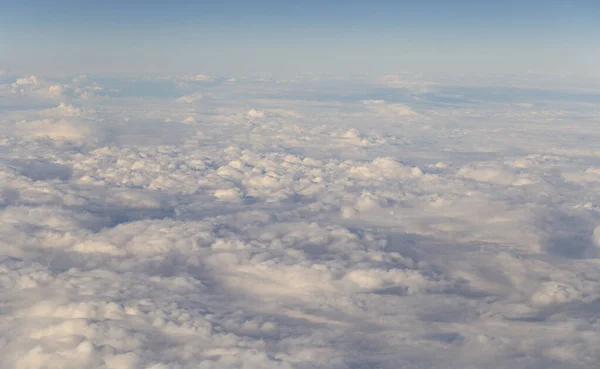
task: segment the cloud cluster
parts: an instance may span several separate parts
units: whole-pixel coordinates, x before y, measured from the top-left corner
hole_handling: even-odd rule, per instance
[[[45,138],[59,142],[64,141],[79,141],[90,138],[100,138],[100,132],[95,124],[96,122],[96,115],[94,110],[82,109],[62,102],[55,107],[41,110],[35,112],[23,111],[18,111],[7,115],[14,120],[1,128],[12,130],[15,136],[26,140],[30,139]]]
[[[113,87],[101,87],[88,76],[61,81],[25,76],[1,88],[19,103],[17,110],[0,106],[0,249],[0,352],[2,369],[40,369],[337,368],[595,368],[600,359],[598,329],[600,219],[596,114],[586,109],[560,116],[551,108],[544,114],[530,114],[544,102],[515,106],[512,102],[450,107],[362,95],[350,100],[310,95],[319,87],[301,80],[277,99],[271,95],[288,84],[248,81],[181,86],[178,97],[92,96]],[[547,124],[547,116],[569,123],[588,136]],[[327,85],[335,97],[356,85]]]
[[[91,81],[85,76],[76,77],[69,80],[52,80],[33,75],[16,78],[13,83],[5,84],[0,84],[0,96],[15,98],[43,101],[58,101],[66,99],[77,98],[87,99],[98,96],[96,95],[104,90],[98,83]]]

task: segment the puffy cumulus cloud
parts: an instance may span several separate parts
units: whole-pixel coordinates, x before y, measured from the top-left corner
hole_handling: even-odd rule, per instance
[[[196,118],[193,116],[191,115],[187,117],[182,121],[182,123],[189,124],[196,124],[197,122]]]
[[[411,167],[400,163],[393,158],[389,157],[384,157],[382,158],[377,158],[367,165],[360,165],[349,168],[349,172],[353,175],[365,178],[420,178],[423,174],[421,169],[417,167]]]
[[[350,218],[354,216],[358,213],[372,212],[376,212],[380,211],[388,205],[388,200],[384,197],[382,197],[367,191],[364,191],[360,196],[356,198],[355,203],[351,206],[346,205],[341,208],[341,214],[343,218]]]
[[[10,94],[23,97],[35,94],[50,95],[47,89],[40,87],[41,81],[40,82],[36,76],[32,76],[28,77],[18,78],[10,86]]]
[[[365,107],[379,115],[392,118],[397,117],[405,117],[418,116],[419,114],[412,109],[409,105],[397,103],[387,103],[383,100],[363,100],[362,102]]]
[[[589,284],[582,289],[578,286],[567,285],[554,282],[546,282],[540,286],[540,287],[531,297],[531,301],[534,306],[547,306],[558,305],[573,302],[581,302],[586,299],[596,299],[596,294],[593,290],[594,286]]]
[[[243,193],[237,188],[230,188],[228,189],[219,189],[215,190],[214,195],[216,197],[222,200],[229,201],[236,201],[236,202],[241,200],[243,196]]]
[[[85,125],[74,124],[73,122],[63,119],[56,120],[54,119],[41,119],[43,120],[21,121],[16,125],[17,134],[24,137],[47,137],[54,140],[79,140],[89,135],[91,131],[89,127]]]
[[[203,96],[204,95],[195,93],[196,94],[185,95],[178,98],[177,100],[184,103],[190,103],[188,104],[194,103],[203,99]]]
[[[56,84],[54,85],[50,85],[52,86],[48,87],[48,92],[53,95],[60,96],[63,94],[64,90],[63,86],[59,85],[60,84]]]
[[[351,144],[364,147],[378,145],[382,145],[387,143],[388,139],[375,134],[376,135],[369,135],[361,133],[357,128],[351,128],[345,131],[335,131],[331,133],[331,137],[338,137],[344,140],[344,144]]]
[[[474,165],[461,168],[458,173],[466,178],[472,179],[476,181],[492,183],[493,184],[519,186],[528,185],[533,183],[532,179],[526,174],[521,174],[511,168],[501,167],[489,167]]]
[[[6,96],[19,97],[27,99],[40,100],[50,100],[55,101],[61,99],[72,99],[76,98],[87,99],[98,97],[98,93],[105,89],[95,81],[86,76],[74,78],[69,82],[59,79],[40,77],[33,75],[18,78],[12,83],[4,85],[0,85],[0,93]]]
[[[465,106],[428,106],[426,98],[419,102],[419,115],[406,110],[407,106],[368,98],[340,101],[339,95],[358,86],[299,78],[292,84],[240,79],[234,85],[185,83],[184,98],[118,96],[86,99],[86,94],[107,93],[86,76],[63,81],[26,77],[2,87],[2,94],[12,96],[0,115],[0,369],[88,368],[88,369],[131,368],[131,369],[244,368],[596,368],[599,357],[595,308],[599,297],[600,206],[594,144],[599,139],[594,111],[580,110],[576,119],[549,127],[543,116],[528,115],[533,108],[500,101]],[[281,98],[260,99],[281,90]],[[526,98],[536,107],[545,105],[534,98]],[[38,90],[55,96],[39,99]]]
[[[263,118],[265,115],[264,111],[256,110],[254,109],[250,109],[247,114],[249,117],[256,118]]]
[[[54,99],[61,98],[66,90],[68,86],[58,83],[53,83],[43,78],[34,75],[30,76],[18,78],[10,85],[10,91],[13,96],[17,96],[44,99]]]
[[[369,146],[376,143],[377,142],[373,140],[368,137],[363,136],[357,129],[353,128],[347,131],[340,134],[340,137],[347,139],[348,141],[356,144],[360,146]]]
[[[324,303],[340,293],[359,293],[379,288],[412,285],[411,277],[403,277],[403,271],[368,270],[383,260],[400,267],[404,261],[400,254],[385,255],[385,240],[373,234],[356,234],[346,229],[303,222],[274,223],[266,212],[210,218],[200,222],[178,222],[166,220],[131,222],[97,232],[72,232],[71,227],[43,218],[28,218],[32,228],[2,232],[28,232],[41,226],[30,249],[51,258],[66,254],[72,267],[67,270],[55,271],[39,264],[8,260],[2,263],[4,287],[18,291],[28,304],[13,313],[22,321],[19,329],[11,332],[4,356],[7,367],[28,367],[42,360],[65,367],[98,367],[102,362],[129,363],[134,368],[160,364],[167,368],[201,364],[208,367],[221,365],[225,357],[234,367],[251,362],[254,367],[293,367],[298,363],[323,363],[340,359],[343,354],[320,349],[322,337],[318,332],[292,333],[307,321],[331,322],[334,328],[340,324],[311,313],[309,307]],[[63,296],[40,300],[36,297],[45,288]],[[274,357],[264,339],[277,343],[280,352]],[[353,257],[347,260],[324,257],[330,252]],[[222,287],[219,292],[205,288],[218,280]],[[347,272],[359,259],[362,263],[359,270]],[[420,281],[420,285],[431,283],[434,290],[438,282]],[[304,292],[324,294],[316,299]],[[281,317],[281,311],[288,310],[290,318]],[[170,341],[168,349],[160,343]],[[122,272],[131,276],[122,279]]]
[[[567,181],[577,183],[593,182],[597,183],[600,182],[600,168],[596,167],[589,167],[584,170],[574,171],[568,171],[562,174],[563,178]]]
[[[61,103],[57,107],[41,110],[25,117],[27,119],[20,119],[15,123],[14,128],[16,135],[23,138],[47,138],[57,141],[80,141],[88,138],[97,139],[100,135],[98,129],[93,124],[95,113],[93,110],[85,110],[69,104]]]
[[[182,79],[186,81],[200,82],[205,81],[209,81],[213,80],[213,78],[209,76],[202,74],[198,74],[196,75],[192,75],[183,77]]]
[[[596,226],[593,232],[593,241],[596,246],[600,248],[600,226]]]
[[[15,82],[14,81],[13,86],[20,86],[37,85],[41,83],[41,81],[34,75],[26,77],[18,78],[17,78]]]
[[[411,75],[406,73],[404,74],[392,74],[386,75],[380,78],[380,82],[388,86],[395,88],[403,88],[411,90],[417,93],[426,93],[432,91],[433,86],[435,86],[434,82],[426,79],[421,76],[417,75]]]
[[[371,99],[369,100],[363,100],[362,103],[366,105],[382,105],[386,103],[385,100],[380,99],[376,99],[376,100]]]
[[[45,109],[41,111],[41,114],[49,116],[62,117],[66,117],[81,116],[88,112],[93,112],[89,110],[85,111],[83,109],[76,107],[71,104],[67,104],[62,101],[57,107],[53,108]]]

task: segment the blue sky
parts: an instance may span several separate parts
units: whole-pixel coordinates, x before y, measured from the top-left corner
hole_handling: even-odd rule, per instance
[[[328,0],[282,1],[266,0],[256,1],[228,0],[207,2],[186,0],[156,1],[1,0],[3,11],[0,15],[0,67],[10,71],[52,74],[91,73],[114,74],[174,74],[201,73],[232,76],[259,73],[287,75],[310,72],[335,74],[390,73],[399,71],[453,73],[508,73],[534,71],[542,73],[594,73],[600,60],[599,37],[600,2],[591,0],[459,1],[428,0],[418,1],[336,1]]]

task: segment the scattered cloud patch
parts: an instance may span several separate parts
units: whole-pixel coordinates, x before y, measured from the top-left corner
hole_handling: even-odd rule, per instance
[[[199,74],[195,75],[187,76],[183,77],[183,80],[187,81],[198,82],[211,81],[214,79],[213,78],[203,74]]]
[[[409,106],[405,104],[391,103],[387,103],[383,100],[363,100],[362,103],[370,110],[376,113],[376,114],[392,118],[397,117],[404,117],[417,116],[418,114]]]
[[[185,95],[177,99],[178,101],[186,103],[194,103],[201,100],[203,97],[203,95],[199,94],[196,93],[196,94]]]
[[[260,110],[252,109],[250,110],[249,110],[247,114],[249,117],[256,118],[262,118],[265,116],[265,112]]]

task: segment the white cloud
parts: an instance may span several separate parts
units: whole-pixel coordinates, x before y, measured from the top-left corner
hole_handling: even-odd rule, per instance
[[[504,185],[508,185],[519,186],[533,184],[532,180],[525,175],[520,174],[516,171],[505,168],[484,167],[478,166],[468,166],[460,169],[458,173],[466,178],[467,178],[482,182],[486,182]]]
[[[265,114],[264,112],[259,110],[258,110],[253,109],[249,110],[247,114],[251,117],[254,118],[262,118],[266,115]]]
[[[62,95],[64,90],[62,85],[56,84],[55,85],[51,85],[48,89],[48,90],[50,94],[59,96]]]
[[[416,93],[426,93],[432,91],[432,87],[436,84],[434,82],[423,78],[422,76],[416,75],[411,75],[407,73],[402,74],[391,74],[383,76],[380,80],[385,85],[396,88],[405,88],[413,91]]]
[[[37,85],[41,83],[35,75],[19,78],[14,82],[14,85],[18,86]]]
[[[182,122],[188,124],[196,124],[197,122],[195,117],[190,115],[191,116],[186,117]]]
[[[363,103],[367,108],[380,115],[385,116],[392,118],[397,117],[405,117],[418,116],[418,114],[409,106],[405,104],[387,103],[382,100],[369,100],[367,101],[363,101]]]
[[[600,226],[596,226],[593,232],[593,240],[594,244],[598,247],[600,247]]]
[[[58,141],[77,141],[88,138],[100,138],[99,132],[95,130],[91,123],[95,113],[93,110],[83,110],[70,104],[60,103],[57,107],[42,110],[16,122],[14,127],[14,131],[17,136],[24,138],[47,138]],[[94,133],[96,137],[92,137]]]
[[[198,101],[202,99],[203,97],[203,95],[199,94],[196,93],[196,94],[185,95],[179,98],[178,97],[178,101],[186,103],[193,103]]]
[[[196,75],[195,75],[183,77],[183,80],[190,81],[209,81],[213,79],[213,78],[202,74],[198,74]]]
[[[82,369],[292,368],[503,367],[524,368],[543,366],[595,368],[599,359],[594,308],[599,297],[600,213],[598,198],[597,112],[571,103],[532,115],[533,109],[549,105],[532,97],[530,106],[501,100],[448,107],[404,98],[370,99],[372,86],[336,81],[281,83],[241,79],[234,84],[186,84],[183,97],[105,96],[86,100],[87,94],[110,92],[84,76],[65,81],[27,77],[2,87],[5,101],[0,121],[0,369],[63,368]],[[357,90],[365,91],[365,98],[340,98]],[[406,80],[420,78],[402,75],[398,84],[414,90]],[[549,116],[562,124],[547,124]]]
[[[215,190],[214,195],[216,197],[221,200],[230,201],[236,202],[241,200],[243,196],[243,195],[239,189],[235,188],[230,188],[228,189],[219,189]]]
[[[51,116],[60,116],[65,117],[80,116],[83,114],[83,110],[72,105],[61,102],[57,107],[43,110],[42,113],[43,114]]]
[[[74,124],[68,120],[60,119],[56,120],[52,119],[41,119],[43,120],[23,121],[19,122],[16,128],[18,134],[24,137],[47,137],[56,140],[79,140],[89,135],[91,131],[88,126]]]

